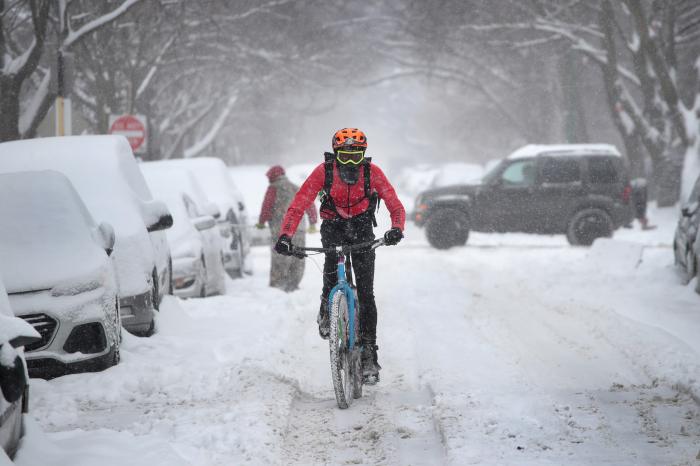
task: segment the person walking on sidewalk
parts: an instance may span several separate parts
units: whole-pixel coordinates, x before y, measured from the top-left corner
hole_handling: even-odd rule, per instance
[[[256,227],[260,229],[265,228],[265,223],[269,223],[271,234],[271,239],[279,237],[283,217],[299,187],[288,179],[282,166],[274,165],[266,173],[269,183],[263,202],[258,222]],[[289,292],[298,289],[304,273],[304,261],[300,261],[293,258],[273,253],[271,257],[270,274],[270,286]],[[310,222],[308,233],[316,232],[317,214],[315,206],[312,202],[305,210]],[[294,244],[301,247],[305,246],[305,239],[306,225],[302,218],[300,233],[294,237]]]

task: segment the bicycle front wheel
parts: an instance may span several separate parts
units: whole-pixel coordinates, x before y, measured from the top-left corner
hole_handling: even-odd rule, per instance
[[[349,316],[347,297],[342,291],[338,290],[332,297],[330,313],[330,333],[329,340],[331,371],[336,400],[339,408],[346,409],[351,405],[354,398],[353,381],[354,377],[352,359],[348,346]]]

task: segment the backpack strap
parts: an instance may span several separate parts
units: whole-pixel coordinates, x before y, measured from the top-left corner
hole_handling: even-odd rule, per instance
[[[378,226],[376,219],[376,213],[379,207],[379,197],[377,192],[372,192],[371,187],[371,157],[366,157],[363,165],[364,171],[364,189],[365,197],[369,199],[368,212],[370,212],[371,217],[373,226],[376,227]]]
[[[320,211],[329,211],[333,213],[337,216],[339,216],[333,199],[331,195],[331,190],[333,182],[335,154],[328,152],[324,152],[324,182],[323,189],[319,194],[321,204]]]

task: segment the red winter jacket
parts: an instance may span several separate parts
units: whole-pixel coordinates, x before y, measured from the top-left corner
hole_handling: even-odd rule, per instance
[[[319,192],[323,190],[325,177],[325,167],[322,162],[313,171],[303,184],[291,203],[283,220],[280,235],[293,236],[304,213],[308,206],[312,204]],[[334,174],[331,194],[339,215],[343,218],[349,218],[364,213],[368,208],[370,200],[365,197],[364,184],[364,170],[360,168],[360,175],[358,180],[354,185],[349,185],[342,181],[337,168],[334,163]],[[384,201],[391,216],[392,226],[399,228],[403,231],[405,223],[405,210],[394,189],[380,168],[371,162],[370,187],[372,192],[377,192],[380,198]],[[331,219],[337,216],[333,213],[321,210],[321,219]]]

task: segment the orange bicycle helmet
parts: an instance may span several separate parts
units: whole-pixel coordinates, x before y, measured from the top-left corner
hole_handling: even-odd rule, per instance
[[[344,128],[337,131],[334,135],[332,141],[333,150],[344,147],[359,147],[365,149],[367,148],[367,139],[365,133],[356,128]]]

